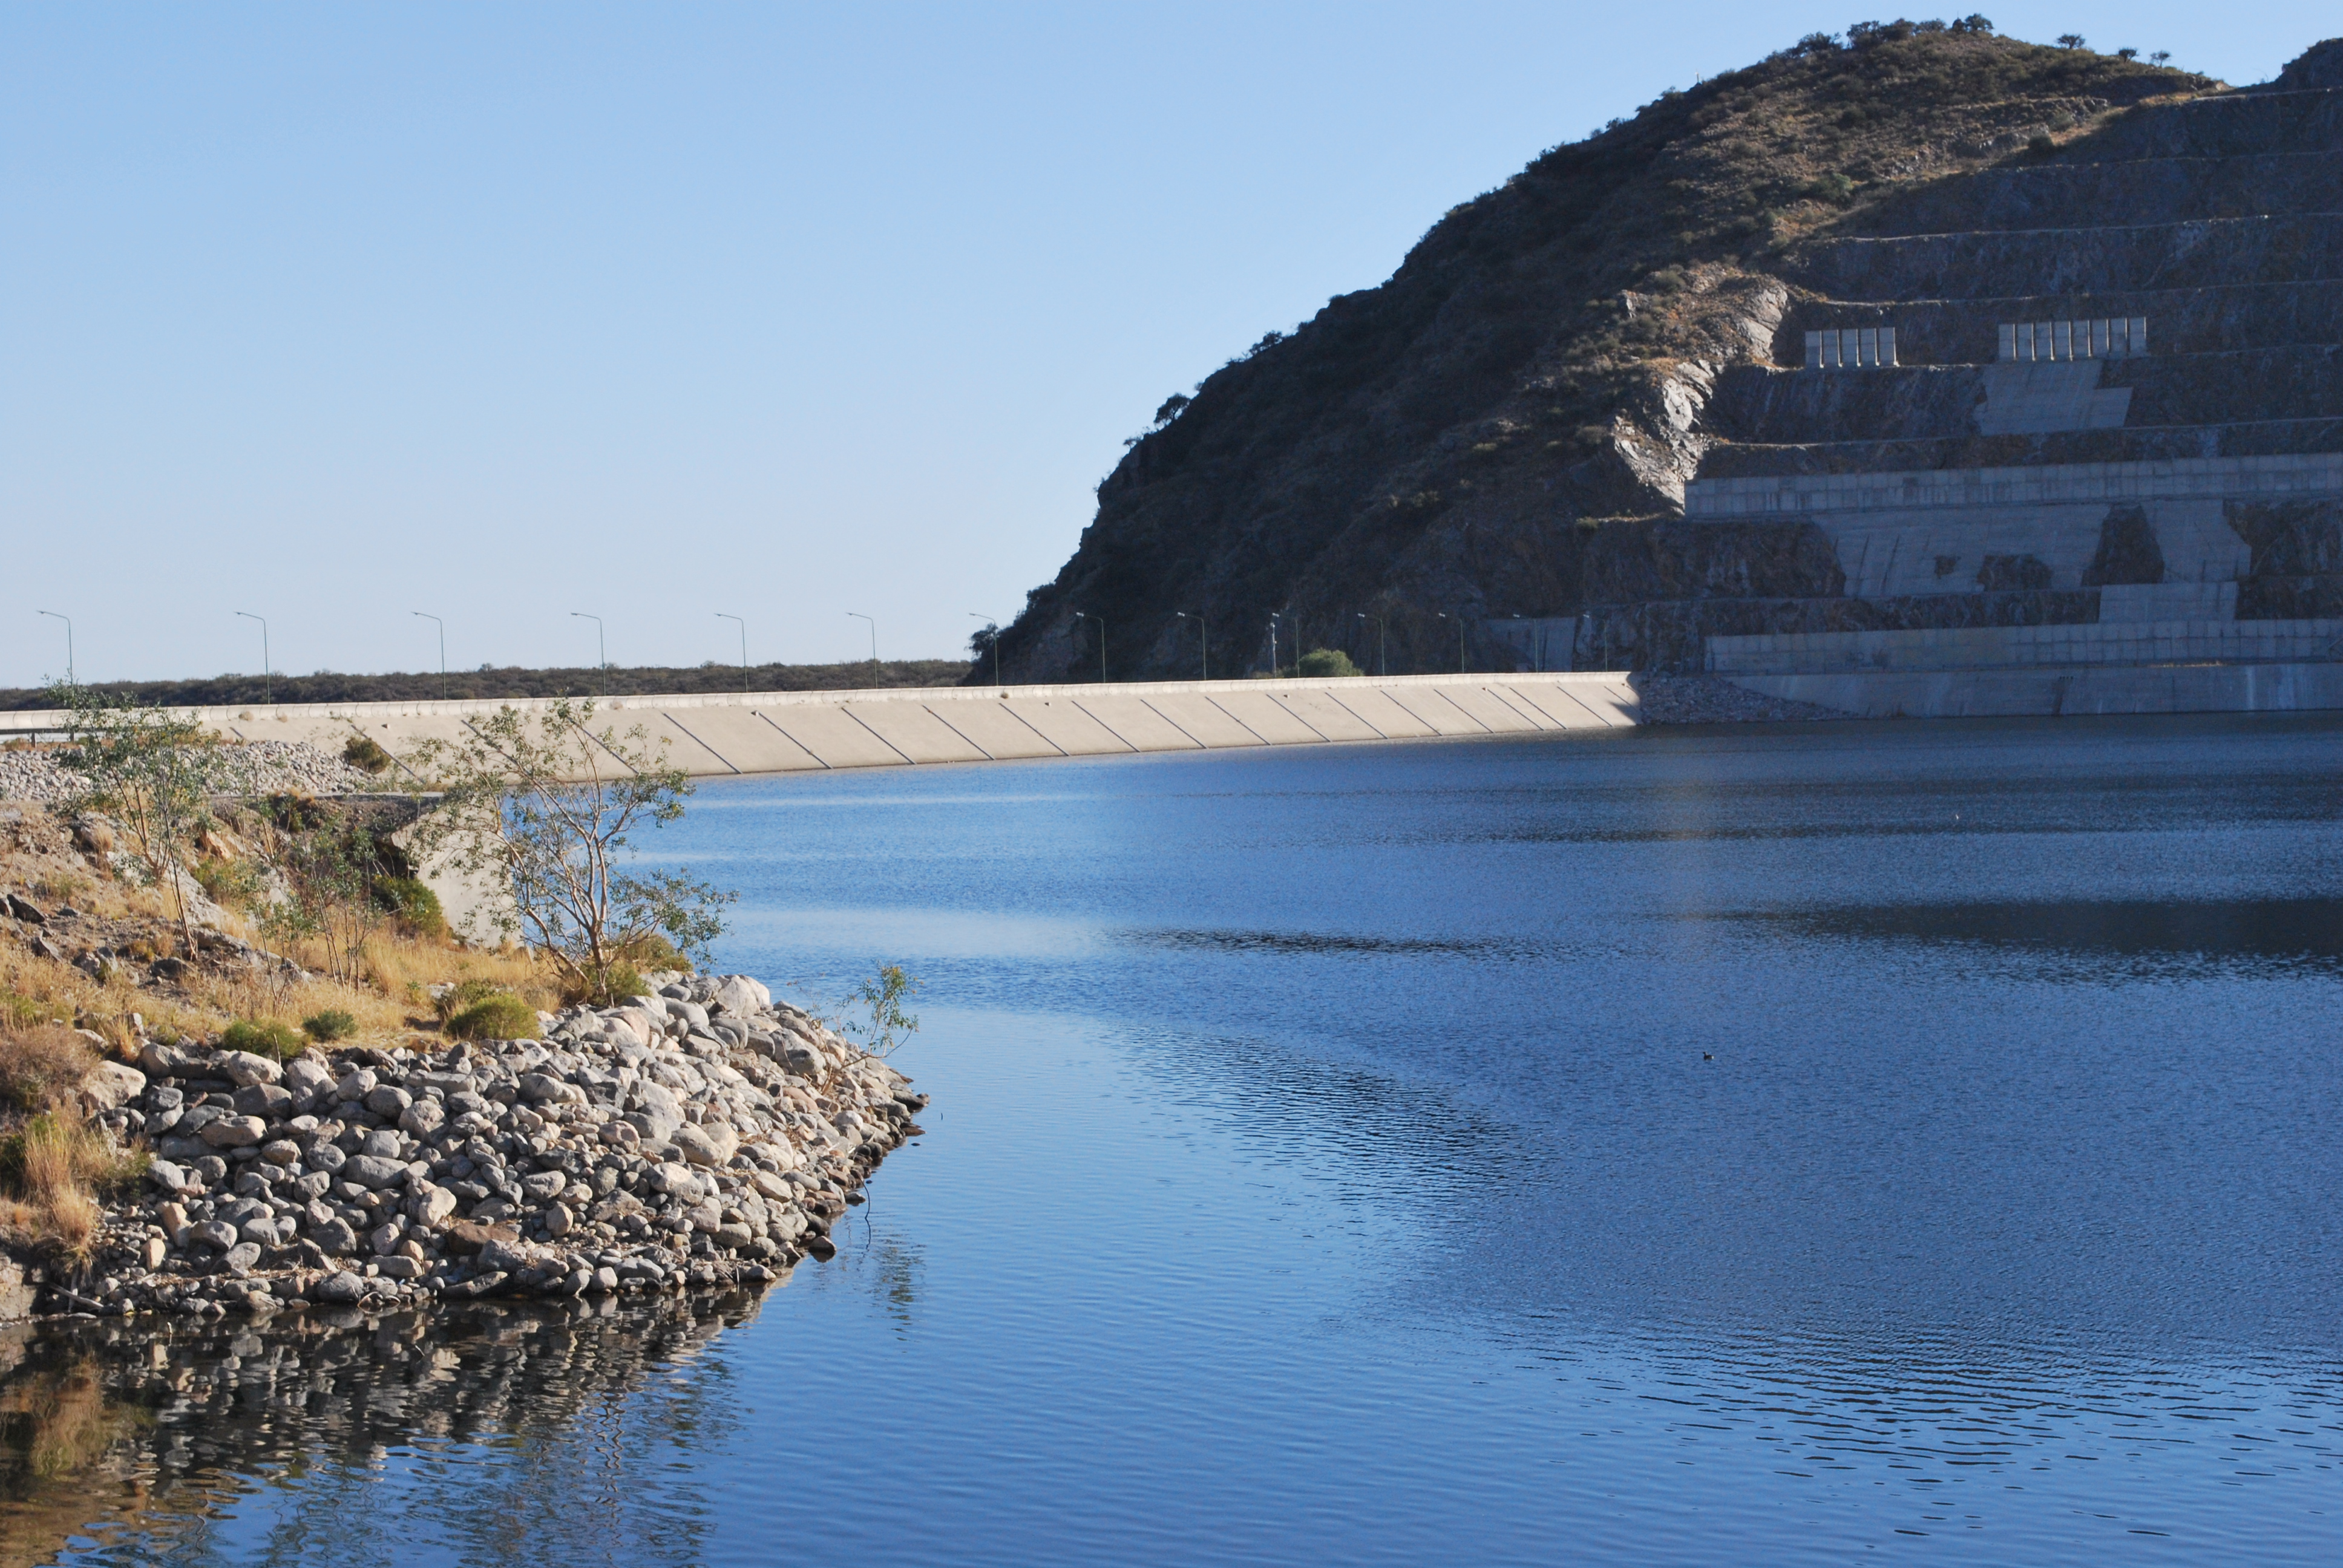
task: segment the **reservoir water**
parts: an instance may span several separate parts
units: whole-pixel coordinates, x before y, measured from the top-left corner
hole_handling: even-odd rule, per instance
[[[2343,729],[2328,720],[2218,720],[1815,726],[834,774],[709,784],[659,850],[744,892],[719,964],[833,998],[883,958],[920,976],[922,1031],[895,1060],[936,1102],[837,1234],[840,1255],[767,1292],[651,1313],[507,1310],[339,1329],[318,1316],[153,1339],[87,1324],[35,1337],[0,1386],[0,1562],[769,1563],[2336,1563],[2343,1543]]]

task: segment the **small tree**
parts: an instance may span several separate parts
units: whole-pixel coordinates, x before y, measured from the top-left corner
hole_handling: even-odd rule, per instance
[[[327,970],[333,979],[354,984],[361,976],[364,941],[380,920],[371,894],[373,879],[384,869],[380,853],[372,838],[360,829],[330,820],[294,824],[287,847],[277,862],[286,879],[287,896],[262,915],[263,927],[273,940],[300,938],[317,938],[325,950]]]
[[[488,926],[506,938],[522,940],[553,960],[576,993],[601,1003],[612,1000],[612,981],[632,951],[660,937],[683,954],[701,954],[724,928],[719,910],[738,896],[673,871],[639,875],[624,869],[633,832],[680,819],[693,782],[638,725],[622,734],[608,727],[594,731],[595,703],[561,700],[532,717],[508,707],[472,723],[470,738],[458,742],[427,741],[411,760],[445,792],[438,809],[423,816],[410,835],[417,862],[441,857],[457,874],[490,879],[508,898],[488,910]]]
[[[50,689],[72,714],[67,744],[59,760],[87,780],[86,788],[67,804],[71,809],[105,811],[125,829],[139,871],[150,881],[167,885],[180,925],[186,956],[194,957],[195,942],[187,904],[188,862],[195,840],[213,825],[209,801],[220,779],[221,747],[198,724],[158,707],[143,707],[94,689],[56,682]]]
[[[868,1009],[871,1020],[867,1027],[857,1022],[847,1026],[851,1031],[864,1037],[864,1049],[870,1055],[885,1058],[920,1027],[917,1017],[904,1012],[901,1005],[921,984],[898,965],[879,964],[873,978],[864,981],[848,1000],[848,1005],[860,1005]]]

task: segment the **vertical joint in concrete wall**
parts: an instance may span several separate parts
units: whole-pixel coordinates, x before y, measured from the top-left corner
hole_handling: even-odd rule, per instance
[[[1998,327],[1998,360],[2005,363],[2013,361],[2017,357],[2016,346],[2016,325],[2004,323]]]
[[[1875,367],[1897,365],[1895,330],[1891,327],[1825,329],[1805,333],[1805,364],[1807,368]]]

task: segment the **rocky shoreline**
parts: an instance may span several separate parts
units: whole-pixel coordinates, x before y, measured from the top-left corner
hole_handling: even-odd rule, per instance
[[[85,1085],[100,1126],[154,1150],[138,1191],[108,1203],[95,1244],[83,1255],[0,1262],[0,1315],[271,1312],[319,1304],[382,1308],[496,1296],[577,1297],[769,1282],[805,1256],[830,1256],[829,1231],[885,1155],[919,1132],[910,1116],[928,1103],[902,1076],[749,977],[649,976],[659,993],[617,1007],[539,1014],[546,1038],[403,1048],[311,1049],[283,1063],[251,1053],[146,1041],[137,1068],[109,1061]]]

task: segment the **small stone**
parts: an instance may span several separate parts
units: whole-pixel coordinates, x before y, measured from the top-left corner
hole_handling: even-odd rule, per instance
[[[528,1199],[539,1203],[557,1198],[568,1185],[567,1175],[559,1171],[534,1173],[523,1179],[521,1184],[523,1193]]]
[[[260,1151],[261,1160],[275,1167],[288,1167],[299,1162],[302,1154],[299,1145],[288,1140],[278,1139],[262,1145]]]
[[[238,1233],[246,1242],[265,1246],[278,1245],[278,1234],[277,1222],[273,1215],[247,1218],[237,1228]]]
[[[427,1267],[420,1260],[402,1255],[393,1255],[382,1259],[377,1266],[381,1277],[402,1281],[419,1280],[427,1271]]]
[[[575,1217],[570,1209],[564,1203],[556,1201],[546,1213],[545,1225],[548,1235],[555,1237],[567,1236],[574,1227]]]
[[[238,1243],[238,1233],[230,1226],[219,1221],[206,1221],[191,1227],[191,1240],[208,1247],[216,1251],[226,1251]]]
[[[589,1289],[599,1293],[612,1293],[618,1289],[619,1278],[615,1269],[607,1265],[596,1268]]]
[[[446,1113],[440,1102],[427,1098],[416,1101],[401,1112],[397,1120],[400,1130],[418,1139],[427,1139],[444,1123]]]
[[[659,1195],[697,1196],[700,1189],[699,1177],[687,1165],[671,1161],[659,1164],[647,1173],[644,1183]]]
[[[228,1249],[224,1255],[224,1260],[229,1269],[240,1277],[249,1273],[258,1263],[262,1255],[262,1246],[246,1240]]]
[[[167,1191],[177,1191],[186,1184],[186,1173],[176,1163],[160,1159],[150,1161],[146,1173],[149,1181]]]
[[[395,1252],[405,1233],[397,1222],[391,1221],[379,1226],[368,1236],[368,1241],[376,1254],[380,1257],[387,1257]]]
[[[377,1085],[379,1081],[372,1070],[361,1067],[352,1070],[340,1080],[334,1091],[337,1100],[346,1102],[361,1102]]]
[[[427,1229],[437,1227],[455,1213],[458,1200],[455,1193],[447,1189],[434,1186],[417,1193],[410,1201],[410,1215],[417,1224]]]
[[[396,1161],[401,1160],[405,1146],[399,1134],[387,1129],[368,1131],[357,1152],[362,1155]]]

